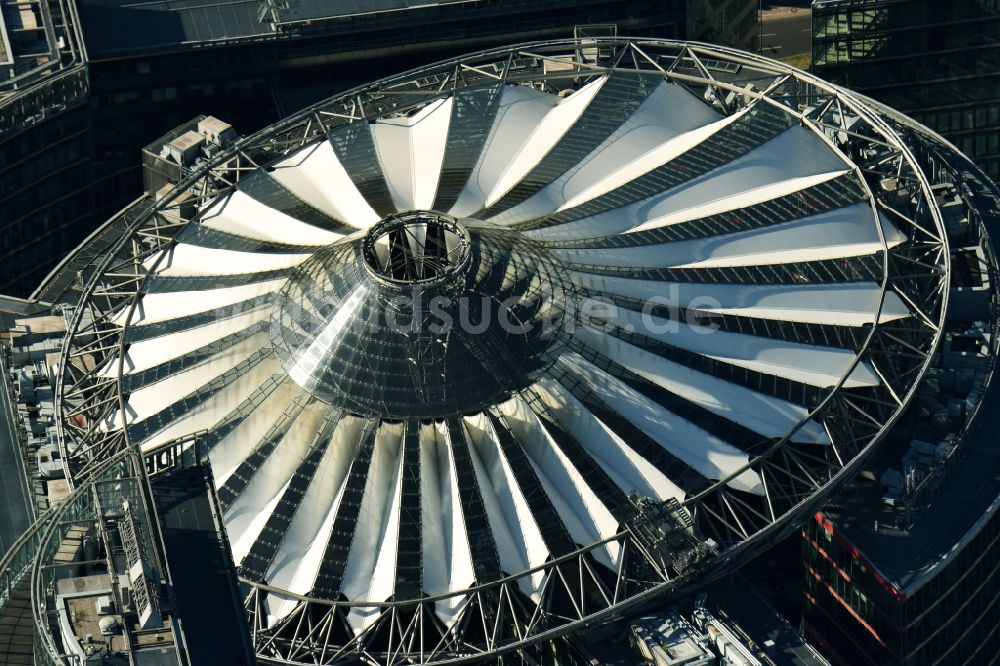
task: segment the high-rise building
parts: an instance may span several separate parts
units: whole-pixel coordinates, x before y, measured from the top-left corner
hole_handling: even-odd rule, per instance
[[[687,0],[687,27],[686,38],[690,40],[722,45],[753,52],[757,50],[760,0]]]
[[[874,98],[936,130],[974,160],[995,180],[1000,180],[1000,2],[993,0],[817,0],[813,1],[813,71],[822,78]]]
[[[90,133],[89,88],[82,37],[74,3],[45,0],[0,0],[0,292],[26,297],[70,246],[79,243],[98,220],[124,205],[121,199],[113,202],[95,200],[91,187],[95,171],[92,161],[93,143]]]

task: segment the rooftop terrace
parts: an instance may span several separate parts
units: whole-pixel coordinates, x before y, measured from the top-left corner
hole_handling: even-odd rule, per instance
[[[897,511],[880,502],[884,489],[877,481],[857,482],[838,505],[824,510],[834,521],[837,530],[856,546],[887,580],[909,597],[924,584],[979,531],[980,526],[995,512],[1000,502],[1000,447],[992,435],[1000,425],[1000,412],[995,407],[1000,394],[996,386],[991,386],[978,433],[967,441],[965,455],[950,472],[942,490],[928,509],[918,515],[912,527],[904,531],[891,527]]]
[[[6,65],[8,70],[0,79],[0,97],[26,90],[39,80],[56,73],[69,66],[83,62],[84,58],[75,21],[75,10],[68,0],[0,0],[0,68]]]
[[[83,104],[86,100],[89,86],[86,74],[86,58],[80,34],[73,0],[0,0],[0,136],[6,138],[35,126],[49,117]]]

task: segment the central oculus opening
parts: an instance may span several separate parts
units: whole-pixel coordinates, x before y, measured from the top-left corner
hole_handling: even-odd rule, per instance
[[[541,244],[509,229],[432,212],[414,211],[390,216],[361,233],[351,234],[319,249],[292,271],[272,304],[270,335],[273,347],[287,375],[303,389],[332,406],[352,414],[404,421],[411,418],[434,419],[481,412],[533,384],[555,361],[571,335],[576,321],[566,308],[576,299],[563,265]]]
[[[459,272],[468,264],[470,241],[468,233],[462,224],[452,217],[432,211],[412,211],[387,217],[371,228],[364,240],[362,250],[364,263],[369,272],[379,280],[399,285],[429,284],[442,281]]]

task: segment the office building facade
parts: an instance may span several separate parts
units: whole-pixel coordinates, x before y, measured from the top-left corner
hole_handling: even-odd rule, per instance
[[[813,71],[823,78],[869,96],[892,107],[940,133],[974,161],[995,181],[1000,180],[1000,3],[993,0],[818,0],[813,3]]]

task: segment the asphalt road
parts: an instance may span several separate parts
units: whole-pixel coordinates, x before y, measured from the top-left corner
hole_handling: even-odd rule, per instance
[[[780,59],[811,52],[811,11],[804,9],[782,9],[763,12],[761,27],[761,55]]]
[[[18,448],[18,442],[12,416],[11,398],[4,365],[0,362],[0,370],[3,374],[0,390],[0,558],[28,528],[33,520],[30,505],[31,498]]]

